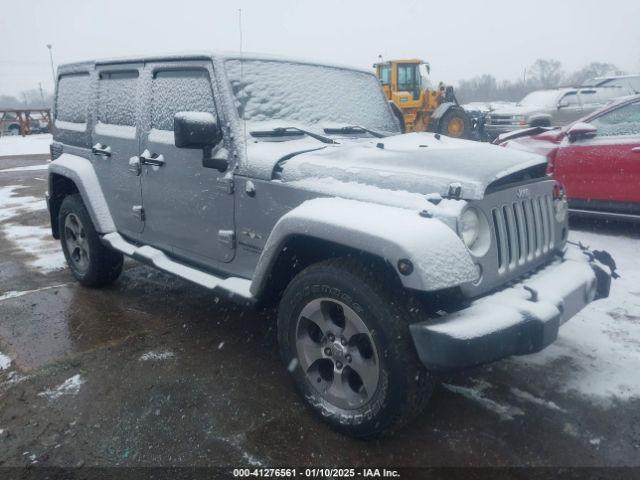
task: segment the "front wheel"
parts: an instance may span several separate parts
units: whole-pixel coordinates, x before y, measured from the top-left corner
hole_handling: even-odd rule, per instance
[[[451,108],[445,112],[439,123],[439,133],[455,138],[470,139],[471,137],[471,120],[468,114],[462,108]]]
[[[101,241],[95,229],[90,216],[81,198],[78,194],[66,196],[61,205],[58,217],[61,244],[68,265],[75,278],[82,284],[89,287],[99,287],[108,285],[114,282],[121,273],[123,265],[123,255],[106,247]]]
[[[305,402],[319,416],[337,430],[356,437],[371,438],[388,433],[405,424],[423,409],[432,391],[433,378],[419,363],[409,332],[408,323],[417,320],[408,295],[387,276],[393,273],[354,258],[344,257],[328,260],[308,267],[295,277],[284,293],[278,313],[278,334],[281,353]]]

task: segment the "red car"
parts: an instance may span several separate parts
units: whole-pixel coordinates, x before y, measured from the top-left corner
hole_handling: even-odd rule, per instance
[[[548,172],[563,184],[568,198],[571,212],[591,216],[640,220],[640,94],[617,100],[576,122],[561,128],[549,128],[537,127],[509,133],[501,136],[494,142],[502,146],[540,153],[548,158]]]

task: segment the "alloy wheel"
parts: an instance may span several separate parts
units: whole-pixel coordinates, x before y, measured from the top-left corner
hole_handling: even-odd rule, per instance
[[[346,304],[331,298],[317,298],[308,303],[299,314],[296,327],[296,347],[299,363],[311,385],[331,404],[344,409],[353,409],[361,407],[373,397],[377,389],[380,373],[379,356],[374,343],[371,332],[360,316]]]

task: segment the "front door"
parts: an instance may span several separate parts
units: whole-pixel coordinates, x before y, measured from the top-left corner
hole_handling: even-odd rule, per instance
[[[604,113],[589,122],[598,129],[595,138],[578,139],[572,143],[568,143],[558,151],[555,162],[555,177],[565,185],[569,199],[594,202],[594,206],[599,202],[605,207],[611,208],[617,204],[621,210],[628,210],[625,206],[640,205],[640,130],[640,101]]]
[[[233,235],[233,215],[234,201],[228,178],[217,170],[203,167],[203,150],[177,148],[174,143],[173,122],[176,112],[208,112],[214,115],[222,126],[222,120],[218,114],[212,82],[214,73],[210,62],[200,61],[148,64],[145,68],[149,87],[148,95],[150,113],[141,143],[142,181],[142,193],[144,205],[145,227],[142,237],[143,243],[156,246],[180,258],[207,266],[215,266],[215,262],[229,262],[233,257],[234,250]],[[152,160],[156,165],[147,165],[144,158]]]
[[[568,92],[560,100],[558,104],[557,110],[553,116],[552,125],[565,125],[572,122],[581,117],[583,111],[576,92]]]
[[[137,128],[137,115],[136,106],[141,90],[139,79],[142,65],[128,64],[124,65],[105,65],[98,68],[96,121],[92,133],[92,146],[93,164],[112,217],[118,231],[127,236],[137,238],[144,225],[140,212],[142,202],[140,177],[135,167],[129,164],[136,161],[139,150],[139,140]]]

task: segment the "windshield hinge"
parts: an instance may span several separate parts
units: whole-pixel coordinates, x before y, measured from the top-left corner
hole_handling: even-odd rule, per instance
[[[144,222],[145,220],[145,211],[142,205],[134,205],[132,208],[133,214],[140,220],[138,221]]]
[[[233,230],[219,230],[218,235],[218,241],[222,244],[227,246],[228,248],[233,249],[235,248],[235,234]]]
[[[228,194],[232,194],[234,191],[234,182],[232,178],[222,177],[217,180],[217,188],[218,188]]]

